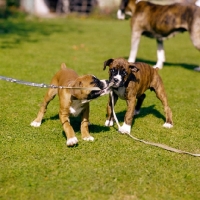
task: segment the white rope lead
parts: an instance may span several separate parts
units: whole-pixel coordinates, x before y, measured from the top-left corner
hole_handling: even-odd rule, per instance
[[[146,144],[153,146],[155,146],[169,151],[181,154],[186,154],[197,157],[200,157],[200,154],[196,154],[184,151],[168,146],[164,144],[150,142],[140,139],[137,138],[133,136],[129,133],[126,133],[128,136],[135,140],[143,143]],[[116,116],[114,109],[114,100],[113,91],[111,91],[110,94],[112,106],[112,110],[114,119],[118,127],[119,130],[120,126],[120,125]]]

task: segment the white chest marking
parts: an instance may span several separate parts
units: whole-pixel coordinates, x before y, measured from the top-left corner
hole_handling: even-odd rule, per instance
[[[70,107],[70,114],[71,114],[75,117],[76,117],[83,111],[84,107],[84,102],[83,104],[82,100],[73,100],[72,105]]]
[[[118,90],[114,90],[114,93],[118,95],[120,99],[121,98],[123,100],[125,100],[125,87],[119,87]]]

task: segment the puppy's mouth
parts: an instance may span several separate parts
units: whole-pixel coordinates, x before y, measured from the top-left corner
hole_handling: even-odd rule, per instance
[[[94,87],[97,87],[101,89],[99,90],[92,90],[88,96],[87,100],[88,99],[89,100],[93,99],[98,98],[98,97],[104,95],[105,93],[106,95],[105,90],[108,86],[109,85],[109,81],[107,80],[101,80],[95,79],[94,83]]]
[[[111,87],[112,85],[112,89],[113,88],[123,87],[124,85],[123,81],[116,78],[112,78],[109,84]]]

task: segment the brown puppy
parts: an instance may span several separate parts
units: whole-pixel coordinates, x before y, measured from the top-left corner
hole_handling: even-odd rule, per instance
[[[49,103],[54,97],[58,94],[60,102],[60,109],[59,114],[60,120],[63,126],[67,139],[67,146],[72,146],[77,145],[78,141],[75,135],[75,133],[71,125],[70,126],[70,122],[69,115],[78,116],[80,113],[82,118],[81,126],[81,130],[82,140],[93,141],[94,139],[89,133],[88,127],[89,119],[89,101],[103,95],[104,93],[103,89],[107,87],[108,83],[107,81],[97,79],[95,76],[91,75],[78,76],[74,70],[67,68],[65,64],[63,63],[60,70],[54,76],[50,84],[57,86],[78,87],[89,88],[93,87],[97,87],[101,90],[96,91],[84,89],[66,89],[50,88],[45,95],[43,103],[38,113],[37,117],[31,124],[31,126],[38,127],[41,125],[42,119]]]
[[[157,62],[154,67],[162,68],[165,61],[165,54],[163,44],[163,40],[172,36],[179,32],[188,31],[192,42],[195,47],[200,51],[200,8],[196,2],[196,6],[194,1],[189,1],[193,3],[176,3],[168,5],[158,5],[147,1],[133,0],[122,0],[118,13],[123,13],[126,9],[130,10],[132,14],[131,23],[132,34],[131,35],[131,48],[129,57],[128,62],[135,62],[141,35],[144,35],[151,38],[155,38],[157,42]]]
[[[126,60],[122,58],[118,58],[116,59],[109,59],[104,62],[104,71],[106,68],[106,66],[109,66],[109,82],[113,83],[112,87],[114,98],[114,104],[116,104],[118,97],[124,100],[126,100],[127,104],[127,110],[125,115],[124,120],[123,126],[120,127],[119,132],[124,133],[130,133],[131,129],[132,122],[134,114],[139,114],[140,109],[144,99],[146,95],[144,93],[147,89],[151,89],[155,92],[157,97],[163,104],[166,117],[166,121],[163,126],[167,128],[173,127],[172,117],[172,113],[168,103],[167,99],[162,80],[158,73],[158,68],[155,69],[145,63],[130,63]],[[107,108],[107,119],[105,123],[106,126],[113,126],[113,118],[111,98],[110,96]],[[137,98],[137,104],[135,103]]]

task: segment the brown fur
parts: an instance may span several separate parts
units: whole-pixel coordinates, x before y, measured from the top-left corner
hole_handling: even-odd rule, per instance
[[[47,109],[49,102],[58,94],[60,102],[60,106],[59,115],[63,128],[67,138],[67,146],[74,146],[78,141],[75,135],[73,128],[70,123],[70,119],[69,118],[71,114],[75,116],[81,114],[81,135],[84,140],[93,140],[93,136],[90,136],[88,127],[89,119],[89,101],[85,101],[87,102],[83,104],[82,100],[87,100],[89,96],[93,91],[89,90],[73,89],[67,89],[49,88],[45,96],[41,107],[35,120],[30,124],[33,126],[38,127],[41,123],[44,115]],[[56,73],[52,79],[51,84],[56,86],[79,87],[100,87],[94,84],[94,80],[94,76],[90,75],[79,76],[74,70],[67,68],[63,62],[60,70]],[[74,113],[70,110],[72,106],[77,109],[78,113]],[[101,95],[98,94],[93,97],[96,98]],[[97,80],[96,76],[95,80]],[[104,88],[99,88],[102,89]]]
[[[148,89],[153,90],[156,94],[157,98],[162,102],[164,109],[166,117],[166,123],[172,125],[173,125],[172,117],[172,113],[170,108],[168,104],[166,93],[164,88],[162,80],[158,73],[158,69],[155,69],[145,63],[138,62],[134,63],[130,63],[126,60],[122,58],[115,59],[110,59],[104,62],[104,70],[109,65],[109,71],[112,72],[112,69],[123,71],[124,69],[127,73],[122,80],[124,86],[117,87],[113,86],[114,96],[114,103],[116,103],[119,97],[127,101],[127,110],[124,119],[125,124],[131,126],[134,114],[134,113],[139,111],[144,100],[145,96],[144,92]],[[107,111],[107,120],[109,121],[113,120],[113,117],[111,103],[111,97],[108,102]],[[112,82],[114,80],[110,72],[109,76],[109,80]],[[120,94],[120,92],[124,87],[125,91]],[[137,104],[135,103],[137,98]]]
[[[131,10],[132,14],[131,20],[132,42],[132,48],[137,50],[138,44],[134,45],[134,41],[138,40],[142,34],[146,36],[157,39],[157,43],[163,45],[162,43],[163,39],[173,36],[177,33],[180,32],[188,31],[190,35],[191,40],[194,46],[200,51],[200,8],[193,3],[176,3],[168,5],[159,5],[144,1],[142,1],[136,4],[134,0],[129,0],[127,7],[128,10]],[[134,53],[130,54],[129,61],[134,63],[135,59]],[[163,63],[165,60],[163,57]],[[162,68],[162,66],[159,67]]]

